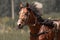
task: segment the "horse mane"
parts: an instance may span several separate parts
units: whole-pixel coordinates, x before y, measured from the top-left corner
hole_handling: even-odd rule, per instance
[[[40,16],[40,12],[39,11],[36,7],[36,5],[32,4],[31,3],[29,9],[30,7],[30,11],[31,9],[36,17]],[[38,13],[39,13],[39,14],[38,15]]]

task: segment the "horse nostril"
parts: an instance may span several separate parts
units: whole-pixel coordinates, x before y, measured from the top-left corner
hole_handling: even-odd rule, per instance
[[[18,25],[21,26],[21,24]]]
[[[18,27],[20,29],[21,24],[19,24]]]

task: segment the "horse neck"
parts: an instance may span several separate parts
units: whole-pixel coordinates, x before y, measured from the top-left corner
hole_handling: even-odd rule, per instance
[[[29,19],[28,17],[28,22],[27,22],[30,26],[30,24],[34,24],[36,19],[36,18],[33,13],[34,12],[30,12]]]
[[[40,27],[40,23],[39,25],[37,21],[35,26],[34,26],[36,18],[34,14],[31,12],[31,15],[29,17],[28,22],[31,34],[32,33],[38,33]]]

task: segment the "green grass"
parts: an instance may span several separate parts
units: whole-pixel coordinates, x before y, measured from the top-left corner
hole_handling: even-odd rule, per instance
[[[6,32],[0,33],[0,40],[29,40],[29,33],[27,32],[20,33],[22,32],[19,30],[16,31]]]
[[[29,33],[27,28],[25,27],[23,28],[24,30],[25,31],[21,30],[17,30],[13,29],[18,25],[16,25],[17,19],[13,20],[11,18],[7,17],[2,17],[4,18],[0,18],[0,40],[29,40]]]

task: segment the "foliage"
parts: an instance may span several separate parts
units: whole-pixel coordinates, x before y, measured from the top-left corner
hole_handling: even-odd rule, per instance
[[[29,40],[29,33],[27,32],[23,32],[23,33],[22,35],[21,30],[17,30],[19,31],[14,31],[8,32],[0,33],[0,40]]]
[[[0,18],[0,40],[28,40],[29,38],[29,34],[28,29],[25,28],[27,27],[23,28],[25,30],[18,30],[14,29],[16,25],[17,19],[17,18],[14,20],[10,19],[12,18],[6,17],[2,17],[4,18]]]
[[[46,11],[46,13],[55,12],[59,12],[60,10],[60,1],[58,0],[14,0],[14,7],[15,15],[17,15],[19,11],[19,6],[20,2],[24,2],[22,3],[29,2],[30,3],[34,1],[38,1],[43,3],[43,10],[44,14]],[[11,8],[11,0],[0,0],[0,18],[1,16],[4,17],[6,16],[11,17],[12,14],[10,13],[12,13]]]

